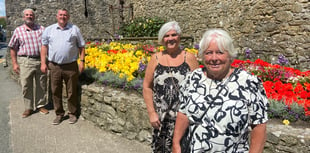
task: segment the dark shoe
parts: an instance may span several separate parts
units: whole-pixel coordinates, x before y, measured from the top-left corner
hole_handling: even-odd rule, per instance
[[[40,109],[39,107],[39,111],[41,114],[45,114],[44,115],[49,113],[49,111],[43,107],[41,107]]]
[[[69,123],[72,124],[76,123],[77,121],[77,117],[75,115],[71,114],[69,114]]]
[[[63,119],[63,116],[59,115],[57,115],[52,124],[55,125],[57,125],[61,123]]]
[[[33,110],[29,109],[28,109],[24,111],[22,115],[22,118],[25,118],[29,116],[33,113]]]

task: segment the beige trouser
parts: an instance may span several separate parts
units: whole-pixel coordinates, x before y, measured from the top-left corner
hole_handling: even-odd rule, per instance
[[[22,89],[22,92],[24,101],[25,109],[30,109],[34,110],[41,107],[45,106],[47,103],[47,78],[46,74],[42,73],[40,69],[40,58],[39,58],[18,57],[18,61],[20,68],[20,77]]]

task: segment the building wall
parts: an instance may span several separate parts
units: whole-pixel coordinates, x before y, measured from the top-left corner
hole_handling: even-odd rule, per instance
[[[304,70],[308,70],[310,66],[310,3],[308,0],[229,0],[225,1],[219,0],[124,0],[124,21],[130,20],[129,9],[125,7],[133,4],[133,17],[148,16],[159,16],[169,20],[175,20],[179,22],[183,31],[183,35],[195,37],[195,43],[198,43],[204,31],[209,28],[222,28],[228,31],[235,41],[235,45],[241,56],[248,47],[253,51],[255,57],[268,61],[272,61],[276,60],[278,55],[282,54],[288,58],[290,62],[290,66]],[[49,25],[56,22],[56,9],[62,7],[67,8],[71,13],[71,22],[79,26],[85,38],[90,40],[94,39],[111,38],[116,33],[119,26],[120,18],[118,7],[120,0],[20,0],[6,0],[6,13],[8,17],[8,37],[17,25],[22,24],[21,11],[27,7],[36,8],[37,22],[45,26]],[[87,16],[84,14],[87,9]]]
[[[62,8],[67,9],[70,13],[70,21],[68,21],[78,25],[85,39],[110,38],[113,34],[113,28],[112,21],[116,19],[115,23],[119,22],[117,19],[118,13],[117,11],[111,12],[109,8],[111,5],[115,5],[114,1],[104,0],[6,0],[6,11],[8,24],[7,28],[9,32],[7,33],[10,38],[16,26],[23,24],[22,13],[23,9],[27,8],[31,8],[35,10],[36,18],[36,22],[44,26],[47,26],[57,22],[56,17],[57,9]]]
[[[305,70],[310,68],[310,2],[307,0],[228,0],[225,1],[221,0],[130,0],[134,5],[134,12],[135,16],[152,16],[154,15],[164,17],[168,20],[175,20],[179,22],[183,30],[183,34],[194,36],[196,42],[198,42],[206,29],[213,28],[222,28],[229,31],[234,40],[240,55],[248,48],[252,49],[256,57],[269,61],[276,58],[281,53],[289,59],[291,65]]]

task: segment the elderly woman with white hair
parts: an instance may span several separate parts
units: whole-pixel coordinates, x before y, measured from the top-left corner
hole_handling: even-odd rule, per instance
[[[172,140],[177,110],[179,105],[179,92],[180,82],[182,82],[187,73],[199,67],[198,63],[194,54],[185,51],[180,48],[180,40],[181,30],[177,22],[173,21],[164,24],[159,31],[158,39],[159,43],[165,47],[164,51],[153,54],[147,66],[146,72],[143,84],[143,96],[147,109],[150,123],[153,129],[152,151],[155,153],[170,153],[172,149]]]
[[[234,48],[232,39],[226,31],[219,29],[212,29],[205,32],[200,44],[199,54],[204,63],[204,67],[195,70],[186,76],[186,79],[182,82],[180,92],[180,107],[177,116],[173,140],[173,153],[180,153],[186,151],[181,149],[180,142],[184,132],[188,127],[189,133],[186,139],[189,141],[188,152],[195,153],[205,153],[209,152],[234,153],[240,152],[244,153],[249,152],[254,153],[262,152],[264,147],[266,136],[266,123],[268,119],[267,112],[268,101],[261,80],[256,76],[250,74],[242,69],[236,68],[232,68],[231,64],[237,54]],[[250,134],[250,144],[248,140]]]

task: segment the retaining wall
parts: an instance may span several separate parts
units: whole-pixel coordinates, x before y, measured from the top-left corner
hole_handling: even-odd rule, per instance
[[[149,123],[148,115],[144,101],[141,94],[133,92],[127,92],[122,90],[106,87],[99,87],[94,84],[82,86],[82,96],[81,100],[82,114],[83,118],[92,122],[104,130],[112,132],[132,140],[137,140],[146,144],[149,145],[151,141],[151,127]],[[295,127],[282,125],[281,123],[267,123],[267,142],[265,146],[264,153],[272,153],[276,152],[283,153],[306,153],[310,152],[310,125],[306,128]]]

